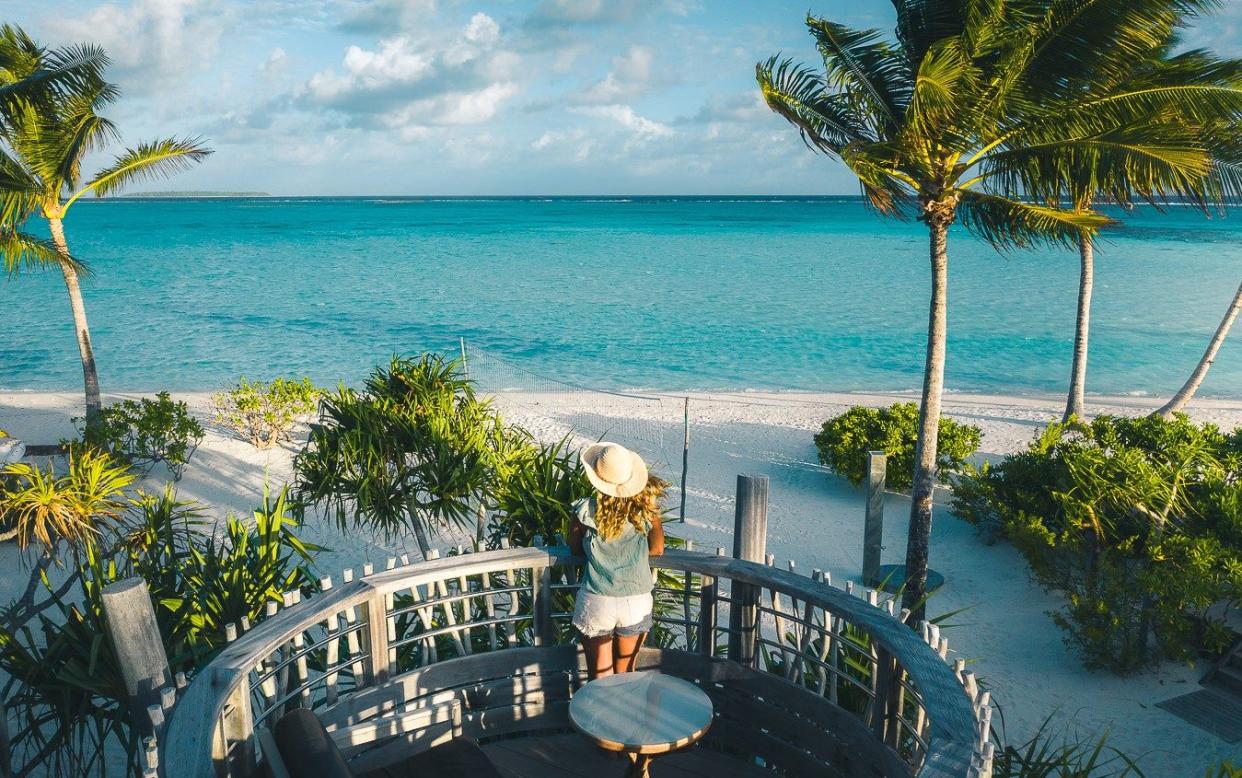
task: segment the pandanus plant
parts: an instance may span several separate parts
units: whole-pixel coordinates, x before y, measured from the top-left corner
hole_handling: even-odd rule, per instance
[[[296,493],[305,504],[322,507],[345,530],[355,526],[381,532],[388,540],[411,531],[424,557],[431,551],[429,536],[442,527],[465,526],[493,477],[490,445],[500,421],[487,402],[476,397],[471,384],[463,375],[460,362],[431,353],[416,359],[394,357],[388,367],[375,369],[361,390],[343,387],[323,399],[319,423],[313,425],[307,444],[295,459]]]
[[[80,283],[82,265],[70,254],[63,223],[74,204],[87,193],[99,197],[117,193],[135,182],[164,176],[185,170],[211,153],[198,139],[165,138],[123,150],[109,165],[88,178],[82,174],[82,160],[87,153],[99,150],[118,138],[117,128],[98,112],[119,98],[119,88],[102,78],[109,59],[99,47],[87,46],[48,52],[19,28],[5,24],[0,32],[0,90],[33,78],[36,84],[45,82],[47,69],[63,68],[65,62],[80,62],[78,78],[61,80],[60,88],[37,99],[0,99],[0,247],[8,273],[35,265],[54,265],[61,270],[68,294],[83,372],[87,429],[94,428],[102,406],[97,369]],[[30,236],[23,228],[36,215],[47,221],[51,243]]]
[[[920,619],[924,604],[946,348],[949,227],[957,221],[1001,251],[1041,241],[1073,246],[1111,222],[1078,203],[1038,197],[1036,193],[1064,191],[1075,158],[1105,149],[1116,164],[1140,167],[1164,141],[1165,119],[1187,102],[1184,93],[1163,89],[1136,90],[1101,77],[1096,57],[1123,62],[1152,4],[1169,5],[1159,0],[1086,0],[1072,3],[1027,0],[894,0],[897,16],[895,41],[874,30],[855,30],[813,15],[805,21],[824,63],[821,71],[777,56],[756,65],[757,80],[767,105],[794,125],[809,148],[842,161],[859,180],[866,200],[881,216],[916,217],[928,227],[931,295],[907,551],[904,603]],[[1209,94],[1217,109],[1226,109],[1238,98],[1234,92],[1216,90]]]

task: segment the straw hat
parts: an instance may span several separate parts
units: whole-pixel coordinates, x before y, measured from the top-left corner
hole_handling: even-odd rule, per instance
[[[601,442],[585,447],[579,455],[589,480],[599,492],[613,497],[628,498],[637,495],[645,488],[648,478],[648,467],[638,454],[618,444],[606,442]]]

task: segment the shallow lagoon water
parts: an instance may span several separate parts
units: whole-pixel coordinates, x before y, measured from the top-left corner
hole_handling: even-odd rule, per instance
[[[929,278],[923,225],[881,220],[855,198],[635,198],[536,199],[322,198],[119,200],[79,203],[66,226],[72,250],[96,272],[83,284],[104,390],[211,389],[244,375],[306,374],[321,382],[355,381],[392,353],[456,349],[458,336],[540,373],[601,387],[701,389],[907,390],[920,386]],[[1189,208],[1139,208],[1104,238],[1098,250],[1089,389],[1099,393],[1164,394],[1176,389],[1193,367],[1242,277],[1242,219],[1205,217]],[[1068,375],[1078,268],[1076,251],[1046,247],[1000,255],[956,226],[950,239],[950,308],[947,386],[958,391],[1025,393],[1062,391]],[[81,384],[64,286],[56,273],[34,273],[1,283],[0,389],[73,389]],[[1242,397],[1242,333],[1236,333],[1222,350],[1202,394]]]

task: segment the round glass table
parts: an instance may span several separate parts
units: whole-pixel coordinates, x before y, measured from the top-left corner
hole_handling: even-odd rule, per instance
[[[569,717],[573,727],[604,749],[628,754],[631,760],[626,776],[647,776],[652,757],[687,747],[701,738],[711,726],[713,710],[710,698],[697,686],[681,679],[651,671],[644,671],[605,676],[586,684],[574,694],[569,705]]]

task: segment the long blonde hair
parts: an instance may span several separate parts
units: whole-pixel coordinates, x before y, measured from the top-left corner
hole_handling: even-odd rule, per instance
[[[613,497],[600,493],[596,495],[595,521],[599,535],[606,541],[611,540],[619,535],[627,523],[631,525],[640,533],[646,534],[651,524],[660,517],[662,509],[661,502],[669,484],[654,474],[650,474],[646,485],[640,493],[630,498]]]

